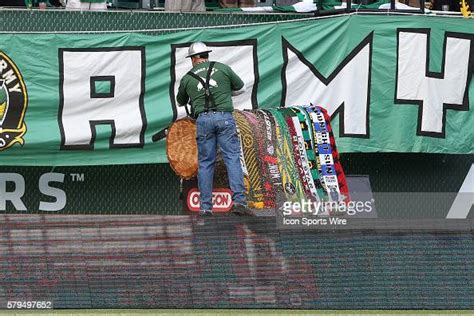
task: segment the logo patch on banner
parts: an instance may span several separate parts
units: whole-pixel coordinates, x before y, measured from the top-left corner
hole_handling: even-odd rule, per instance
[[[217,188],[213,190],[212,196],[213,212],[229,212],[233,204],[232,201],[232,192],[230,189],[222,188]],[[189,190],[187,198],[187,205],[189,210],[197,212],[200,210],[200,191],[196,188],[192,188],[194,189]]]
[[[26,132],[26,126],[24,122],[24,118],[28,102],[26,87],[21,74],[17,67],[14,63],[7,55],[0,51],[0,151],[7,149],[17,143],[23,145],[24,141],[23,137]]]

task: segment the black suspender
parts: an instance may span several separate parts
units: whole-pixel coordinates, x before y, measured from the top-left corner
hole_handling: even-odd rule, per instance
[[[210,62],[210,63],[206,76],[206,81],[204,81],[201,77],[190,71],[187,74],[199,81],[202,85],[204,89],[205,93],[205,110],[206,112],[214,110],[218,109],[217,108],[214,99],[214,98],[210,90],[210,79],[213,67],[215,63],[216,62]]]

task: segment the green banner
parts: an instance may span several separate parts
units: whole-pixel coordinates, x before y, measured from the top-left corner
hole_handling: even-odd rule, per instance
[[[175,96],[180,79],[192,66],[185,57],[189,43],[202,40],[212,48],[211,59],[229,64],[246,82],[247,92],[233,99],[237,109],[264,108],[312,103],[325,107],[332,116],[332,122],[340,152],[391,152],[474,153],[474,116],[472,112],[474,86],[471,81],[474,63],[474,19],[427,16],[344,15],[334,17],[245,26],[186,30],[162,35],[134,33],[97,33],[91,34],[69,33],[0,33],[0,164],[5,165],[76,165],[149,163],[166,162],[165,141],[157,136],[176,119],[185,115],[184,110],[176,107]]]

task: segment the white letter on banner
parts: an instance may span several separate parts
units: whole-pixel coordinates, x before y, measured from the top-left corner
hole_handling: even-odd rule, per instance
[[[324,76],[299,51],[283,38],[283,55],[285,63],[283,69],[283,99],[282,106],[297,105],[306,105],[310,103],[324,107],[331,116],[339,111],[340,128],[340,135],[345,136],[365,138],[369,137],[369,123],[370,85],[372,32],[344,59],[328,77]]]
[[[471,42],[466,33],[463,39],[459,34],[450,36],[448,32],[445,36],[444,53],[444,58],[442,62],[441,73],[434,73],[429,71],[429,30],[408,30],[398,29],[398,36],[397,85],[395,103],[411,103],[421,106],[418,117],[417,135],[423,136],[440,137],[444,138],[445,132],[446,109],[461,110],[468,110],[468,93],[470,65],[469,66]]]
[[[232,69],[245,83],[246,91],[240,95],[232,97],[234,108],[242,110],[256,108],[257,104],[256,91],[257,87],[256,82],[258,75],[256,40],[242,40],[244,41],[220,42],[205,42],[211,51],[210,55],[210,60],[218,61],[225,64],[229,65]],[[175,99],[181,79],[192,67],[190,59],[186,57],[188,53],[188,48],[191,43],[185,44],[172,44],[172,81],[171,98],[176,106],[174,108],[177,119],[186,116],[185,107],[178,107]]]
[[[474,164],[472,164],[470,170],[467,175],[460,189],[458,194],[453,203],[448,213],[446,218],[451,219],[466,219],[471,209],[474,204]]]
[[[110,148],[143,147],[146,122],[143,100],[144,94],[145,62],[144,47],[127,47],[125,48],[81,49],[60,49],[60,67],[61,75],[60,90],[61,94],[60,111],[60,125],[62,140],[61,149],[93,149],[96,133],[95,126],[102,124],[110,125],[112,129]]]
[[[0,211],[6,211],[6,201],[10,201],[17,211],[26,211],[27,209],[25,205],[21,199],[25,192],[25,181],[22,175],[14,173],[2,173],[0,176]],[[7,191],[7,182],[11,182],[15,184],[15,187],[14,191],[10,192]]]
[[[41,176],[39,180],[39,189],[42,194],[55,198],[57,200],[54,202],[46,202],[40,201],[39,206],[39,211],[58,211],[63,209],[66,205],[67,198],[64,190],[50,186],[50,183],[53,182],[64,183],[64,179],[65,175],[61,173],[46,173]]]

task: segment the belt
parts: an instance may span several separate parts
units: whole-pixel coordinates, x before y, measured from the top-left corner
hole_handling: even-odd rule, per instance
[[[219,111],[207,110],[209,111],[204,111],[199,113],[198,116],[200,115],[207,114],[218,114],[233,113],[229,111]]]

